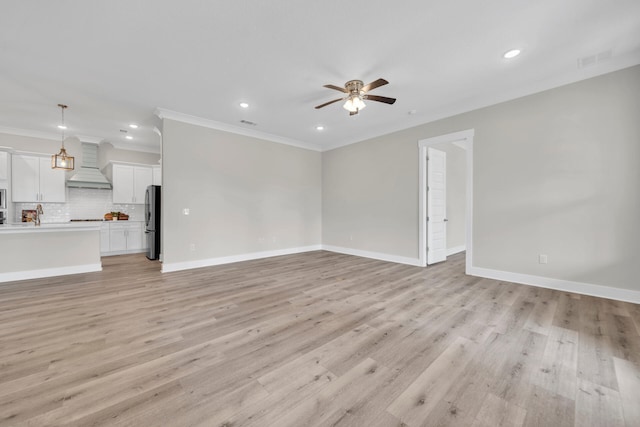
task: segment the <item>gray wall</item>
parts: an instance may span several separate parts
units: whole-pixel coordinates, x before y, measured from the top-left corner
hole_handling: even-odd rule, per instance
[[[475,129],[473,170],[474,194],[473,244],[474,266],[498,270],[635,290],[639,290],[640,216],[640,65],[627,69],[434,122],[323,153],[323,244],[418,258],[418,140],[468,129]],[[547,254],[550,262],[546,265],[538,264],[538,254]]]
[[[321,244],[321,153],[249,137],[165,119],[163,125],[163,259],[165,264],[203,260],[266,251],[281,250]],[[183,215],[183,208],[190,208],[190,215]]]

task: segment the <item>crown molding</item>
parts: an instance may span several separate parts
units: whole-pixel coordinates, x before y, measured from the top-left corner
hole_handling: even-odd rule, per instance
[[[108,140],[103,140],[102,142],[111,144],[115,148],[119,150],[133,151],[149,153],[156,154],[160,154],[160,147],[155,147],[147,145],[131,143],[132,142],[123,143],[119,142],[115,142]]]
[[[86,143],[99,144],[104,140],[103,138],[81,135],[72,135],[76,138],[82,142]]]
[[[161,108],[156,108],[154,114],[161,119],[168,119],[203,127],[227,132],[251,137],[265,140],[277,143],[296,147],[316,151],[323,151],[322,147],[318,145],[288,138],[263,132],[248,129],[212,120],[173,111]]]
[[[448,106],[440,106],[432,111],[414,116],[414,121],[410,126],[403,122],[395,125],[360,133],[357,137],[343,139],[336,142],[324,145],[321,151],[328,151],[380,137],[384,137],[393,133],[416,128],[430,123],[514,100],[580,82],[635,66],[640,65],[640,51],[636,51],[629,54],[613,57],[605,62],[581,69],[573,69],[541,79],[505,92],[494,91],[475,98],[467,99]]]
[[[8,127],[0,126],[0,133],[8,134],[12,135],[37,138],[47,140],[60,141],[60,134],[39,131],[24,129]]]

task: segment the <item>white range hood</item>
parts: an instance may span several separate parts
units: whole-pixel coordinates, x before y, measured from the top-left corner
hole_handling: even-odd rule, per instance
[[[111,184],[106,177],[102,174],[98,168],[98,148],[97,144],[85,142],[82,142],[82,159],[81,166],[77,172],[72,177],[67,180],[67,187],[74,188],[112,189]]]

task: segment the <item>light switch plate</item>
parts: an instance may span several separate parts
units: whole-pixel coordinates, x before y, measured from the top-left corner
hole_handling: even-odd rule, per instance
[[[185,215],[189,215],[190,213],[190,209],[188,208],[184,208],[183,210],[183,214]]]

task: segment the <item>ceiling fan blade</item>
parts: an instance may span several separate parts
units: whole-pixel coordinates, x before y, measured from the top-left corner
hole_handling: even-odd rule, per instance
[[[373,82],[369,83],[369,84],[364,86],[362,89],[363,92],[367,92],[381,86],[388,84],[389,82],[384,79],[380,78]]]
[[[396,100],[395,98],[373,95],[364,95],[363,97],[364,99],[369,100],[381,102],[389,104],[394,104]]]
[[[348,93],[348,91],[344,88],[329,84],[328,85],[324,85],[323,87],[333,89],[344,93]]]
[[[332,104],[339,101],[343,100],[345,98],[339,98],[334,100],[333,100],[317,106],[316,105],[315,109],[319,109],[331,104]]]

